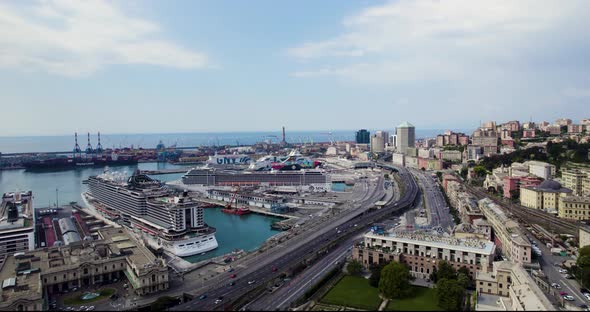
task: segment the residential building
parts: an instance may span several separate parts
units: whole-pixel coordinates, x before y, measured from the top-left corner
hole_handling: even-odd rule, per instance
[[[482,123],[482,124],[480,128],[483,129],[487,130],[491,130],[495,131],[497,129],[496,122],[494,121],[489,121]]]
[[[508,261],[498,261],[493,263],[493,271],[489,272],[487,266],[483,267],[481,271],[477,273],[475,280],[476,287],[478,294],[486,294],[502,296],[510,298],[509,305],[505,307],[505,310],[512,311],[553,311],[558,310],[551,303],[540,288],[526,270],[519,264]]]
[[[545,128],[544,132],[545,131],[549,132],[550,135],[560,135],[561,133],[561,127],[558,125],[550,125],[546,127]]]
[[[531,121],[527,122],[526,122],[522,124],[522,127],[524,130],[535,129],[536,127],[535,123]]]
[[[371,152],[374,153],[383,153],[385,148],[385,144],[384,137],[381,135],[376,134],[372,136],[371,136],[370,140]]]
[[[462,160],[462,154],[460,151],[454,150],[445,150],[440,153],[440,157],[442,160],[454,162],[461,162]]]
[[[521,187],[520,194],[520,204],[529,208],[538,209],[550,212],[557,212],[559,205],[559,197],[569,195],[573,192],[567,188],[563,188],[559,182],[552,180],[544,180],[540,185],[529,187]]]
[[[439,262],[443,260],[447,261],[456,269],[467,267],[473,279],[477,271],[481,269],[482,263],[490,263],[495,253],[495,247],[493,242],[475,238],[462,238],[450,237],[418,231],[414,232],[404,232],[400,231],[382,234],[371,232],[365,234],[363,245],[353,247],[353,259],[358,260],[366,267],[387,262],[393,260],[402,262],[408,266],[412,275],[419,278],[427,278],[437,267]]]
[[[577,220],[590,220],[590,197],[574,196],[563,196],[559,198],[558,217],[566,219]]]
[[[537,186],[542,183],[542,179],[533,175],[529,175],[523,176],[512,176],[508,175],[503,178],[503,196],[506,198],[512,198],[520,195],[520,187],[530,187]]]
[[[497,246],[507,258],[517,263],[523,264],[527,264],[531,263],[531,244],[522,232],[517,222],[507,217],[500,207],[487,197],[478,202],[479,207],[487,220],[492,226],[493,230],[494,241]]]
[[[483,154],[487,156],[494,155],[498,153],[498,138],[499,136],[497,131],[481,128],[473,132],[472,139],[472,144],[479,146],[483,149]]]
[[[536,129],[532,128],[534,129],[527,129],[523,130],[523,138],[535,138],[536,136]]]
[[[502,125],[502,129],[505,129],[511,132],[518,132],[520,129],[520,122],[516,120],[512,121],[509,121],[503,124]]]
[[[393,153],[392,156],[392,163],[398,165],[405,166],[405,154],[399,153]]]
[[[398,145],[397,147],[399,152],[405,153],[407,147],[415,147],[415,127],[411,124],[407,122],[404,122],[397,127],[397,133]]]
[[[462,223],[457,225],[453,230],[453,237],[460,239],[479,239],[489,241],[491,241],[492,230],[490,225],[485,226],[482,222],[478,222],[479,227],[474,224],[468,223]],[[484,219],[477,219],[474,221],[482,221],[487,224]]]
[[[434,157],[434,151],[431,149],[427,149],[421,148],[419,149],[418,150],[418,157],[425,158],[430,158]]]
[[[482,147],[480,146],[472,145],[468,145],[466,149],[466,157],[465,157],[468,161],[470,160],[477,161],[482,157],[484,156]]]
[[[0,264],[5,257],[17,253],[35,249],[35,239],[34,235],[35,229],[35,221],[33,205],[33,200],[32,191],[26,192],[13,192],[3,194],[0,206]]]
[[[579,229],[579,248],[581,248],[590,245],[590,228],[586,226],[580,226]]]
[[[448,180],[444,189],[447,196],[449,200],[450,205],[456,209],[459,213],[459,217],[463,223],[472,223],[475,225],[476,221],[484,218],[484,214],[480,211],[477,200],[474,196],[466,192],[465,193],[464,185],[458,181]]]
[[[542,178],[546,180],[548,179],[552,179],[555,177],[556,173],[556,166],[545,162],[537,161],[528,161],[523,164],[528,165],[529,169],[529,173]]]
[[[87,287],[101,283],[112,281],[116,278],[122,278],[124,274],[129,281],[130,287],[136,295],[145,295],[168,289],[169,283],[168,269],[161,258],[157,258],[146,248],[121,228],[106,228],[98,230],[99,239],[91,242],[80,242],[65,246],[45,248],[35,250],[8,257],[0,268],[0,280],[4,281],[0,301],[0,310],[24,311],[29,310],[42,310],[46,295],[73,289],[75,287]]]
[[[418,161],[418,168],[421,169],[423,168],[427,170],[442,170],[443,168],[443,163],[441,159],[429,158],[425,158],[417,157]]]
[[[557,119],[555,123],[556,124],[560,126],[567,126],[572,124],[572,120],[571,119],[563,118],[559,118],[561,119]]]
[[[590,125],[590,118],[584,118],[586,119],[581,119],[580,122],[580,124],[585,125]]]
[[[581,170],[577,169],[567,169],[562,171],[562,179],[563,186],[572,190],[573,191],[573,195],[580,196],[584,195],[584,190],[583,186],[584,179],[588,177],[587,173]]]
[[[582,133],[584,130],[584,125],[576,124],[571,124],[569,125],[568,126],[568,132],[569,134],[573,134]]]
[[[356,143],[359,144],[369,144],[370,142],[370,132],[365,129],[362,129],[356,132]]]

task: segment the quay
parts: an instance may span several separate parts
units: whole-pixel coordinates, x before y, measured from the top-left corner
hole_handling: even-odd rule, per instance
[[[300,218],[298,216],[286,215],[287,214],[274,213],[262,208],[254,206],[248,205],[244,205],[248,208],[249,208],[251,212],[266,215],[278,217],[288,219],[296,219]],[[226,204],[227,206],[227,202],[222,201],[213,199],[203,198],[195,198],[197,201],[208,204],[213,204],[221,207],[225,207]]]

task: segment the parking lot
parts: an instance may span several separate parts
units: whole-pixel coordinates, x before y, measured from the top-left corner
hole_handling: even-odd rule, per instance
[[[108,310],[117,310],[122,309],[126,301],[132,301],[135,296],[132,291],[131,291],[126,278],[124,278],[113,283],[100,285],[95,285],[81,289],[75,288],[70,291],[64,291],[63,293],[52,295],[48,298],[49,305],[49,309],[55,311],[91,311],[95,310],[99,311]],[[94,301],[90,300],[86,303],[74,304],[65,304],[64,300],[71,297],[83,295],[85,293],[95,293],[107,288],[111,288],[115,289],[115,293],[109,297],[111,298],[104,298]]]

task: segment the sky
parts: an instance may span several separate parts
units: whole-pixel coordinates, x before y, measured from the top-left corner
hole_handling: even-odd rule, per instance
[[[65,135],[74,132],[137,133],[262,131],[279,129],[284,126],[291,130],[389,129],[406,120],[423,129],[473,128],[485,120],[553,121],[559,117],[590,118],[590,1],[503,0],[484,2],[468,0],[364,1],[325,0],[274,1],[176,0],[170,1],[14,0],[0,3],[0,136],[37,135]]]

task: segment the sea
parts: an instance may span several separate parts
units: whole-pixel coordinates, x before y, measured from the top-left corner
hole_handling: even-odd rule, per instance
[[[155,148],[160,141],[166,146],[188,147],[234,145],[248,145],[264,141],[276,143],[280,142],[282,135],[281,131],[267,132],[221,132],[199,133],[164,133],[142,134],[115,134],[101,133],[101,145],[105,148],[138,147],[147,148]],[[0,153],[37,153],[71,151],[74,147],[74,134],[70,135],[56,136],[0,136]],[[356,130],[344,130],[328,131],[286,131],[286,141],[295,144],[337,141],[354,141]],[[416,139],[433,137],[446,131],[442,129],[416,129]],[[78,133],[78,144],[82,150],[86,149],[88,141],[87,133]],[[90,133],[90,143],[94,148],[97,143],[97,133]],[[453,129],[457,132],[467,132],[463,129]],[[393,134],[395,130],[391,129],[388,133]],[[375,130],[370,130],[372,134]]]

